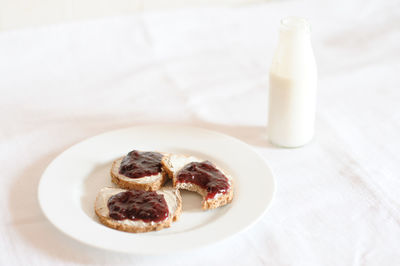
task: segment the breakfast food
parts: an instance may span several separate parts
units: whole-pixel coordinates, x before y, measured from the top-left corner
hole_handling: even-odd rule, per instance
[[[209,161],[205,161],[192,156],[176,155],[173,154],[162,157],[162,164],[165,170],[173,181],[173,186],[178,189],[184,189],[196,192],[203,196],[202,207],[204,210],[217,208],[231,202],[233,198],[233,186],[232,177]]]
[[[160,230],[164,228],[170,227],[171,223],[179,218],[182,207],[182,200],[178,189],[170,187],[166,187],[157,191],[131,190],[117,188],[105,187],[98,193],[95,204],[95,212],[102,224],[115,229],[123,231],[136,233],[154,231]]]
[[[150,191],[154,191],[160,189],[161,187],[169,178],[162,167],[161,160],[166,155],[156,152],[146,152],[133,150],[125,156],[118,159],[113,162],[111,170],[111,174],[112,182],[122,188],[143,190]]]
[[[203,196],[202,209],[214,209],[232,202],[233,196],[233,178],[223,170],[209,161],[202,160],[193,156],[188,156],[155,152],[148,152],[133,150],[125,156],[114,161],[110,172],[112,182],[119,186],[119,188],[105,187],[98,193],[95,204],[95,212],[102,224],[118,230],[135,233],[155,231],[171,226],[171,223],[179,218],[182,208],[182,200],[179,189],[183,189],[196,192]],[[172,179],[173,187],[162,187],[169,178]]]

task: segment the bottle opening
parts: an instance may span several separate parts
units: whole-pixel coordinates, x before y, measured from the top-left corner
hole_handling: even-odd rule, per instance
[[[309,31],[310,29],[310,27],[308,22],[306,19],[299,17],[288,17],[281,20],[281,28],[285,29],[286,30],[305,31]]]

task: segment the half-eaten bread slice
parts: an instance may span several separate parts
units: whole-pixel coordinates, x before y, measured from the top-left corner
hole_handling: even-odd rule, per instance
[[[233,198],[233,182],[232,177],[219,167],[212,163],[192,156],[170,154],[162,158],[162,164],[165,170],[173,182],[174,188],[183,189],[199,193],[203,197],[202,204],[202,208],[204,210],[217,208],[231,202]],[[222,177],[226,177],[225,189],[221,192],[215,193],[211,193],[214,188],[209,184],[216,182],[212,181],[202,186],[190,181],[190,178],[183,182],[180,178],[183,170],[190,175],[190,166],[197,163],[201,164],[207,163],[210,167],[214,168],[216,173]],[[191,178],[194,178],[193,174]]]
[[[162,167],[161,160],[165,155],[157,152],[145,152],[133,150],[123,157],[116,159],[112,164],[110,173],[112,182],[122,188],[129,189],[133,189],[151,191],[159,190],[168,179],[168,176]],[[159,157],[154,158],[150,157],[155,154]],[[153,171],[148,170],[149,165],[152,167]],[[127,170],[124,172],[120,170],[122,170]]]
[[[129,190],[117,188],[106,187],[101,189],[97,196],[95,204],[95,212],[101,223],[111,228],[128,232],[137,233],[153,231],[157,231],[171,226],[171,222],[177,221],[181,213],[182,207],[182,199],[179,190],[171,187],[166,187],[160,190],[154,192],[148,191]],[[138,219],[132,219],[128,218],[122,219],[116,219],[110,216],[111,211],[109,207],[110,198],[121,193],[127,192],[129,191],[133,192],[148,193],[146,202],[139,201],[143,209],[135,210],[137,212],[143,211],[145,214],[149,212],[149,202],[154,197],[154,193],[162,196],[165,200],[168,210],[165,219],[158,221],[146,221]],[[133,210],[129,209],[128,213]],[[134,208],[129,206],[128,204],[128,208]],[[112,216],[115,216],[113,212]],[[158,202],[159,198],[156,199]],[[125,203],[129,204],[130,202]]]

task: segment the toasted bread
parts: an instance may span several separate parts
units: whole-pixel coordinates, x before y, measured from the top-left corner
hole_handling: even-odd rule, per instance
[[[228,190],[224,193],[219,193],[211,198],[207,198],[207,190],[193,183],[187,182],[185,183],[181,182],[177,183],[177,176],[180,170],[184,168],[188,164],[194,162],[200,162],[204,161],[204,160],[191,156],[178,155],[170,154],[172,155],[167,155],[162,158],[162,164],[164,169],[172,180],[174,188],[183,189],[199,193],[203,197],[202,206],[204,210],[217,208],[221,206],[225,205],[231,202],[233,198],[233,181],[231,176],[227,174],[224,170],[214,165],[219,171],[223,173],[228,180],[230,186]]]
[[[151,191],[159,190],[168,179],[168,176],[162,167],[159,173],[144,176],[139,178],[131,178],[120,173],[120,169],[121,163],[125,157],[122,157],[115,160],[112,164],[111,171],[110,170],[111,178],[112,182],[122,188],[129,189],[133,189]]]
[[[162,195],[163,195],[168,207],[168,217],[160,222],[147,222],[140,220],[133,220],[129,219],[117,220],[109,216],[108,200],[114,195],[129,190],[117,188],[106,187],[101,189],[97,196],[95,206],[95,212],[101,223],[111,228],[128,232],[137,233],[153,231],[157,231],[171,226],[171,223],[178,220],[182,209],[182,201],[181,196],[178,190],[171,187],[166,187],[155,192]]]

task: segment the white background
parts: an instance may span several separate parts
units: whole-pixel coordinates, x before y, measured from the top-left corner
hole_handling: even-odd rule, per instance
[[[7,31],[0,33],[0,212],[0,265],[240,265],[400,265],[400,107],[400,6],[398,1],[336,1],[326,2],[309,0],[277,2],[247,7],[186,9],[149,12],[135,15],[61,24],[32,29]],[[278,188],[272,207],[259,223],[246,232],[216,246],[186,254],[152,257],[127,255],[97,250],[78,243],[61,234],[45,219],[38,206],[36,190],[42,172],[55,156],[74,143],[96,134],[122,127],[155,123],[169,123],[199,126],[229,134],[250,144],[261,154],[274,170]],[[312,39],[319,68],[319,86],[316,136],[312,143],[300,149],[278,149],[267,143],[265,131],[267,122],[268,69],[276,42],[279,19],[288,15],[297,15],[309,18],[312,28]]]
[[[239,6],[272,1],[274,0],[167,0],[169,1],[161,0],[0,0],[0,30],[32,27],[68,21],[83,20],[108,16],[126,15],[145,11],[170,9],[182,7],[199,7],[222,6]]]

